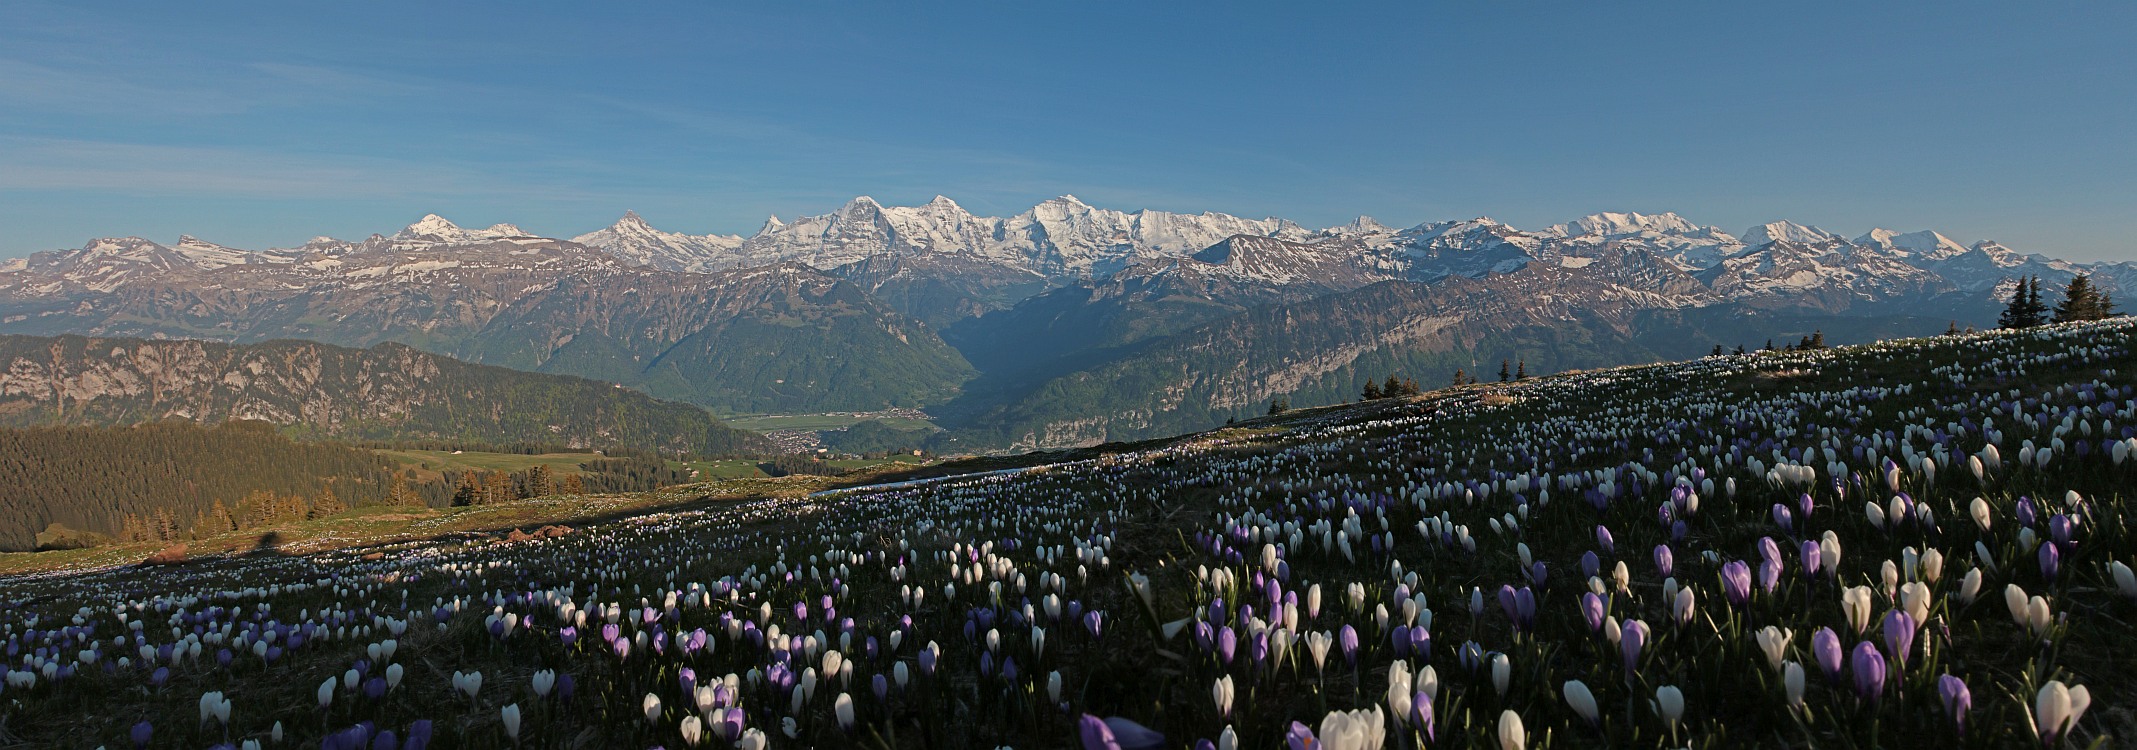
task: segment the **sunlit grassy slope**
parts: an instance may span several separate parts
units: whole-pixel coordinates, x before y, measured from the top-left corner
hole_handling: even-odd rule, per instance
[[[156,747],[271,738],[307,746],[426,734],[439,746],[1060,747],[1193,747],[1200,739],[1252,748],[1476,747],[1675,746],[1998,747],[2109,744],[2129,736],[2137,669],[2136,536],[2123,516],[2137,472],[2137,324],[2116,322],[1812,352],[1729,356],[1436,391],[1416,399],[1303,410],[1190,437],[882,474],[919,482],[818,492],[851,481],[801,480],[732,485],[721,499],[682,490],[641,498],[563,500],[396,521],[399,531],[313,554],[233,558],[181,567],[17,576],[0,584],[20,668],[53,672],[7,689],[11,731],[30,744],[122,747],[145,721]],[[525,543],[437,536],[450,528],[523,526],[577,512],[576,533]],[[200,719],[202,695],[231,702],[230,719]],[[198,659],[161,654],[172,643],[203,645]]]

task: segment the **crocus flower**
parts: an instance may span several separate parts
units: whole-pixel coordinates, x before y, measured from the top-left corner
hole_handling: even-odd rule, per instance
[[[1919,624],[1914,617],[1903,611],[1896,609],[1887,613],[1882,622],[1882,628],[1886,644],[1894,659],[1903,671],[1906,667]]]
[[[1292,721],[1285,734],[1286,750],[1317,750],[1319,743],[1317,738],[1310,728],[1300,722]],[[1085,750],[1094,750],[1098,746],[1093,746],[1086,739]]]
[[[1862,641],[1852,651],[1849,658],[1852,663],[1855,687],[1859,696],[1874,702],[1881,696],[1886,678],[1887,667],[1885,658],[1875,645],[1867,641]]]
[[[1965,731],[1966,717],[1971,707],[1971,694],[1966,684],[1962,679],[1950,674],[1943,674],[1938,680],[1938,690],[1940,699],[1946,711],[1950,716],[1958,733],[1963,735]]]
[[[1160,750],[1166,746],[1165,738],[1162,734],[1131,720],[1121,717],[1107,717],[1101,720],[1115,744],[1108,746],[1122,750]]]
[[[1524,750],[1526,743],[1526,733],[1521,718],[1513,710],[1507,710],[1502,713],[1497,725],[1499,746],[1501,750]]]
[[[1581,600],[1582,615],[1585,623],[1592,632],[1600,631],[1605,613],[1605,605],[1600,595],[1593,592],[1587,592],[1582,595]]]
[[[1674,556],[1672,550],[1667,544],[1655,546],[1653,554],[1654,562],[1659,575],[1666,577],[1673,575],[1674,567]]]
[[[1637,671],[1637,665],[1649,633],[1649,628],[1641,620],[1628,620],[1623,626],[1620,641],[1621,652],[1624,665],[1628,678]]]
[[[1721,575],[1725,596],[1733,605],[1741,606],[1749,600],[1752,580],[1749,565],[1741,561],[1731,561],[1722,567]]]
[[[1783,666],[1784,685],[1787,698],[1791,707],[1797,707],[1802,705],[1805,691],[1805,674],[1801,665],[1793,661],[1787,661]]]
[[[1829,628],[1820,628],[1812,636],[1812,650],[1814,659],[1829,680],[1837,679],[1841,671],[1845,654],[1837,634]]]
[[[1672,733],[1683,718],[1685,707],[1685,700],[1682,692],[1678,687],[1665,685],[1656,689],[1654,707],[1657,713],[1671,729]]]
[[[519,737],[521,724],[521,712],[519,707],[516,703],[506,705],[500,709],[501,720],[508,738],[517,741]]]
[[[1328,750],[1377,750],[1386,733],[1384,715],[1378,705],[1368,709],[1349,711],[1332,711],[1326,715],[1321,723],[1319,734],[1319,747]]]
[[[1597,701],[1592,692],[1584,683],[1578,680],[1565,682],[1562,689],[1564,698],[1570,707],[1590,726],[1596,726],[1599,722],[1600,711]]]
[[[1778,670],[1782,668],[1787,649],[1793,637],[1793,631],[1768,625],[1761,629],[1754,634],[1756,642],[1772,667]]]
[[[1121,745],[1103,720],[1090,714],[1083,714],[1078,721],[1079,737],[1083,750],[1121,750]]]
[[[2069,687],[2060,681],[2050,681],[2041,688],[2037,694],[2035,708],[2035,726],[2044,744],[2053,744],[2075,726],[2090,704],[2089,692],[2085,686]]]

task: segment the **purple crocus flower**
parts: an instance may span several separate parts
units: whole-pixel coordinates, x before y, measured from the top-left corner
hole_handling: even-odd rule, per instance
[[[1606,526],[1598,525],[1595,532],[1598,544],[1605,554],[1614,554],[1614,541],[1611,533]]]
[[[1732,561],[1723,565],[1721,574],[1725,596],[1734,605],[1741,606],[1747,602],[1750,596],[1751,580],[1751,572],[1748,565],[1741,561]]]
[[[2038,558],[2040,571],[2044,579],[2052,581],[2056,578],[2059,571],[2061,554],[2058,545],[2051,543],[2039,545]]]
[[[1666,577],[1673,575],[1674,565],[1674,559],[1673,552],[1667,544],[1655,546],[1653,556],[1655,565],[1660,575]]]
[[[1844,652],[1837,634],[1831,628],[1820,628],[1812,636],[1812,646],[1813,658],[1829,680],[1837,679],[1841,670],[1844,657]]]
[[[1285,734],[1286,750],[1318,750],[1320,744],[1312,730],[1301,722],[1293,721]],[[1086,745],[1087,750],[1090,745]]]
[[[741,737],[745,729],[746,718],[744,712],[740,710],[727,710],[719,713],[721,719],[715,723],[713,728],[725,739],[731,742]]]
[[[1788,507],[1779,503],[1774,503],[1771,509],[1771,514],[1775,524],[1784,531],[1792,531],[1792,514]]]
[[[145,720],[134,725],[131,729],[130,736],[135,748],[145,748],[152,738],[153,730],[152,724]]]
[[[1359,635],[1355,628],[1349,624],[1345,624],[1338,633],[1338,644],[1342,654],[1348,663],[1354,668],[1356,667],[1360,644]]]
[[[1592,633],[1599,631],[1602,626],[1605,613],[1605,605],[1601,596],[1593,592],[1585,592],[1581,598],[1581,608],[1584,621]]]
[[[1159,750],[1167,745],[1162,734],[1131,720],[1121,717],[1107,717],[1099,721],[1106,731],[1105,736],[1112,744],[1091,745],[1089,739],[1090,735],[1085,733],[1085,747],[1117,748],[1119,750]]]
[[[1237,634],[1229,625],[1219,629],[1216,641],[1216,651],[1221,663],[1229,665],[1235,656],[1238,644]]]
[[[1580,563],[1583,577],[1594,577],[1598,575],[1600,571],[1600,560],[1598,556],[1594,551],[1590,550],[1583,553]]]
[[[1083,614],[1083,623],[1093,639],[1101,637],[1103,614],[1102,610],[1091,610]]]
[[[1620,640],[1621,653],[1628,677],[1637,671],[1638,662],[1649,635],[1649,627],[1641,620],[1628,620],[1622,628]]]
[[[1882,628],[1887,647],[1900,668],[1905,669],[1917,631],[1918,624],[1911,615],[1901,610],[1894,609],[1885,616],[1882,623]]]
[[[1880,697],[1885,683],[1887,666],[1884,657],[1874,644],[1864,640],[1855,647],[1850,655],[1853,667],[1855,688],[1860,696],[1874,702]]]
[[[1965,731],[1966,717],[1971,707],[1971,697],[1969,689],[1963,680],[1951,674],[1943,674],[1938,681],[1938,692],[1944,708],[1951,717],[1957,732],[1963,736]]]
[[[1814,578],[1818,575],[1822,562],[1822,552],[1819,542],[1814,540],[1806,540],[1801,543],[1800,554],[1805,577]]]
[[[1078,730],[1081,747],[1085,750],[1121,750],[1121,745],[1110,729],[1102,719],[1087,713],[1078,718]]]
[[[1413,696],[1412,713],[1415,724],[1424,734],[1428,743],[1436,740],[1435,711],[1431,694],[1421,690],[1416,690]]]

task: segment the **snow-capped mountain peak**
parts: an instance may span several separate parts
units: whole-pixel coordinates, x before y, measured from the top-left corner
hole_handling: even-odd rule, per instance
[[[1839,239],[1839,235],[1820,228],[1783,220],[1772,222],[1754,227],[1745,231],[1741,238],[1745,245],[1754,247],[1776,242],[1787,242],[1801,244],[1816,244]]]
[[[1920,257],[1929,260],[1940,260],[1967,253],[1967,248],[1956,241],[1932,230],[1902,234],[1877,227],[1856,240],[1854,244]]]
[[[200,240],[190,235],[181,235],[179,241],[169,249],[194,265],[203,269],[211,269],[247,263],[251,254],[245,251]]]
[[[470,242],[534,236],[513,225],[505,223],[496,224],[486,229],[474,230],[465,229],[436,214],[426,214],[423,218],[401,230],[389,238],[397,242],[424,241],[453,243]]]
[[[1696,234],[1704,229],[1672,212],[1656,214],[1644,214],[1633,212],[1604,212],[1586,216],[1569,223],[1551,227],[1558,232],[1569,237],[1595,234],[1612,237],[1650,232],[1665,234]]]
[[[573,238],[573,242],[598,248],[630,264],[674,271],[700,271],[721,267],[744,241],[742,237],[731,235],[691,235],[678,232],[664,232],[653,227],[634,211],[627,212],[610,227]]]
[[[1367,215],[1361,215],[1350,222],[1327,230],[1332,234],[1345,235],[1390,233],[1394,229]]]

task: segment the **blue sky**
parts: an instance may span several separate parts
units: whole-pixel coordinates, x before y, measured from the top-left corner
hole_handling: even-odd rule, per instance
[[[1393,225],[1485,215],[1532,228],[1603,210],[1670,211],[1733,231],[1783,217],[1853,235],[1873,227],[1924,229],[2078,259],[2137,259],[2137,59],[2126,39],[2137,27],[2137,3],[2089,3],[925,3],[242,3],[65,4],[15,0],[0,5],[0,258],[127,233],[169,242],[182,232],[241,247],[293,246],[318,233],[360,239],[436,211],[466,226],[508,221],[539,233],[568,236],[601,227],[633,208],[661,229],[750,234],[768,214],[826,213],[856,194],[907,205],[945,193],[977,213],[1005,215],[1069,192],[1099,206],[1282,216],[1321,226],[1369,213]]]

